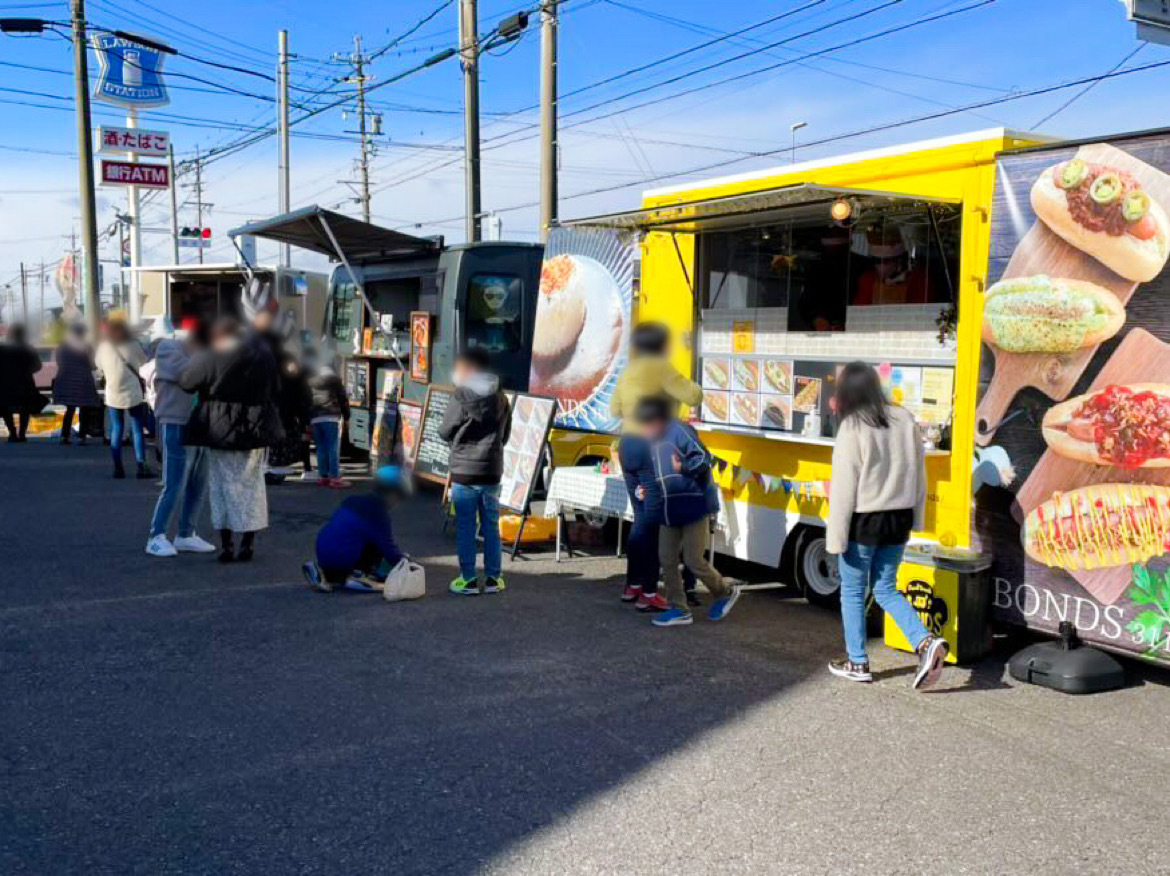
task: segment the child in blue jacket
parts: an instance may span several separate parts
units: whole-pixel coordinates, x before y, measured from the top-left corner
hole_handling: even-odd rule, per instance
[[[728,584],[706,557],[710,542],[710,519],[719,511],[718,492],[712,476],[710,456],[692,428],[674,418],[667,401],[650,398],[639,403],[634,419],[649,448],[648,457],[634,472],[648,513],[660,521],[659,556],[669,608],[651,621],[657,626],[687,625],[693,622],[679,566],[680,553],[687,568],[704,583],[714,599],[708,614],[709,619],[718,621],[726,617],[739,597],[739,588]]]
[[[381,590],[377,583],[405,557],[394,539],[390,511],[407,492],[407,486],[400,469],[392,464],[378,469],[371,492],[346,498],[319,532],[316,541],[316,562],[308,561],[302,565],[303,574],[312,588],[320,592],[332,592],[336,586],[367,592]]]

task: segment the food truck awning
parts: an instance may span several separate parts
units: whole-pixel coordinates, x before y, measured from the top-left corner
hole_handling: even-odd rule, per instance
[[[957,204],[958,200],[953,200],[896,193],[805,184],[799,184],[749,193],[572,220],[561,224],[571,227],[603,227],[644,231],[655,230],[682,233],[731,228],[767,222],[778,217],[782,211],[790,217],[792,208],[825,209],[838,198],[846,198],[853,202],[854,210],[859,213],[911,204]]]
[[[417,237],[382,227],[314,205],[269,219],[251,223],[233,229],[228,232],[231,237],[247,235],[268,239],[321,253],[332,259],[352,263],[374,258],[404,258],[436,253],[443,247],[440,239]]]

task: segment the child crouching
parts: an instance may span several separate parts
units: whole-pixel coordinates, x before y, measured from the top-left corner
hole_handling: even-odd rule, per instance
[[[636,408],[635,419],[650,448],[649,477],[640,479],[647,509],[658,509],[660,523],[659,556],[664,582],[665,596],[671,607],[654,618],[651,622],[657,626],[687,625],[693,622],[680,569],[680,554],[685,565],[707,588],[714,599],[707,616],[715,622],[725,618],[739,598],[740,588],[728,584],[707,558],[710,541],[710,520],[719,510],[717,489],[712,476],[709,454],[691,427],[675,419],[667,402],[659,399],[646,399]]]
[[[398,466],[386,465],[377,470],[372,492],[346,498],[319,532],[316,541],[316,560],[304,563],[301,570],[310,586],[320,592],[331,592],[338,586],[366,592],[379,591],[386,576],[404,556],[394,539],[390,512],[408,492],[408,484]]]

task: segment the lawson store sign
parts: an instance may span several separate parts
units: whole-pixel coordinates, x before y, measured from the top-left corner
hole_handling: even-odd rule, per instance
[[[98,56],[100,71],[94,94],[95,99],[131,108],[164,106],[170,102],[163,76],[165,53],[111,34],[94,34],[90,41]]]

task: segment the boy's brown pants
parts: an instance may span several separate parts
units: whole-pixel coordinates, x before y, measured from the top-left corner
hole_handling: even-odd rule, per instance
[[[708,560],[706,555],[710,540],[709,517],[704,517],[694,523],[681,527],[661,526],[659,541],[659,559],[663,574],[666,600],[674,607],[689,611],[679,564],[680,551],[683,562],[707,588],[714,598],[726,597],[731,592],[724,579]]]

